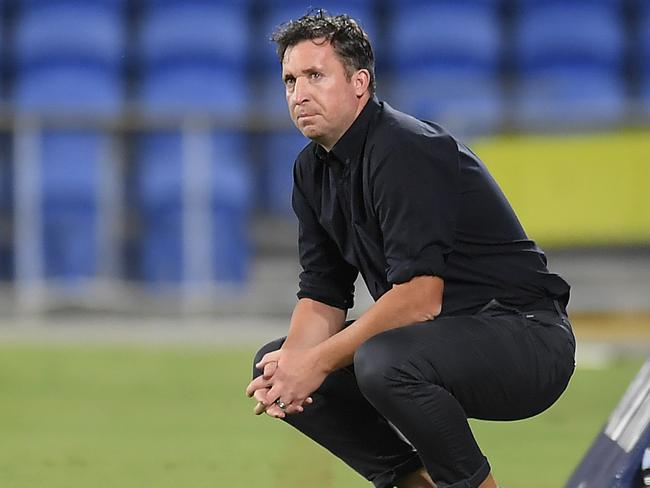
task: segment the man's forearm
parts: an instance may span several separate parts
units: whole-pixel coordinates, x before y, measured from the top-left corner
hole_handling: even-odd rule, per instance
[[[435,277],[418,277],[407,283],[395,286],[381,298],[357,320],[353,324],[321,343],[317,347],[322,367],[329,372],[352,363],[355,352],[361,344],[376,334],[387,330],[433,319],[440,313],[442,302],[443,281]]]
[[[294,309],[287,338],[282,348],[300,348],[311,347],[321,343],[337,333],[343,328],[345,322],[346,312],[340,309],[307,298],[303,298],[299,300]]]

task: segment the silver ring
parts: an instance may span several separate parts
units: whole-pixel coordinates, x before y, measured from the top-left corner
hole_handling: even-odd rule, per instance
[[[274,403],[282,410],[284,411],[286,409],[287,405],[279,398],[277,399],[276,399]]]

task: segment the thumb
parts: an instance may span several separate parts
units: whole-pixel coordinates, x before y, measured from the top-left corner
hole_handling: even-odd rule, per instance
[[[274,362],[267,363],[264,367],[263,375],[264,379],[269,380],[273,375],[277,369],[277,365],[278,363],[274,361]]]
[[[265,354],[260,361],[256,364],[256,368],[259,369],[264,370],[266,365],[273,362],[277,363],[279,361],[281,354],[281,350],[278,350]]]

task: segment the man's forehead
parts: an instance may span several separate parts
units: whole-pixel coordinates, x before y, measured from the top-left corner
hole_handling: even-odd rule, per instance
[[[301,41],[296,44],[287,47],[284,53],[282,64],[283,66],[295,58],[291,55],[296,49],[309,51],[310,57],[313,63],[313,56],[321,56],[325,57],[329,52],[333,52],[331,45],[331,43],[324,38],[316,38],[318,39],[306,40]]]

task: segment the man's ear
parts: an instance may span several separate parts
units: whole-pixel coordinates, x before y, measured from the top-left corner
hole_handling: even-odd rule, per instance
[[[360,69],[354,73],[352,81],[354,85],[355,90],[355,94],[359,97],[363,96],[368,90],[370,83],[370,72],[366,69]]]

